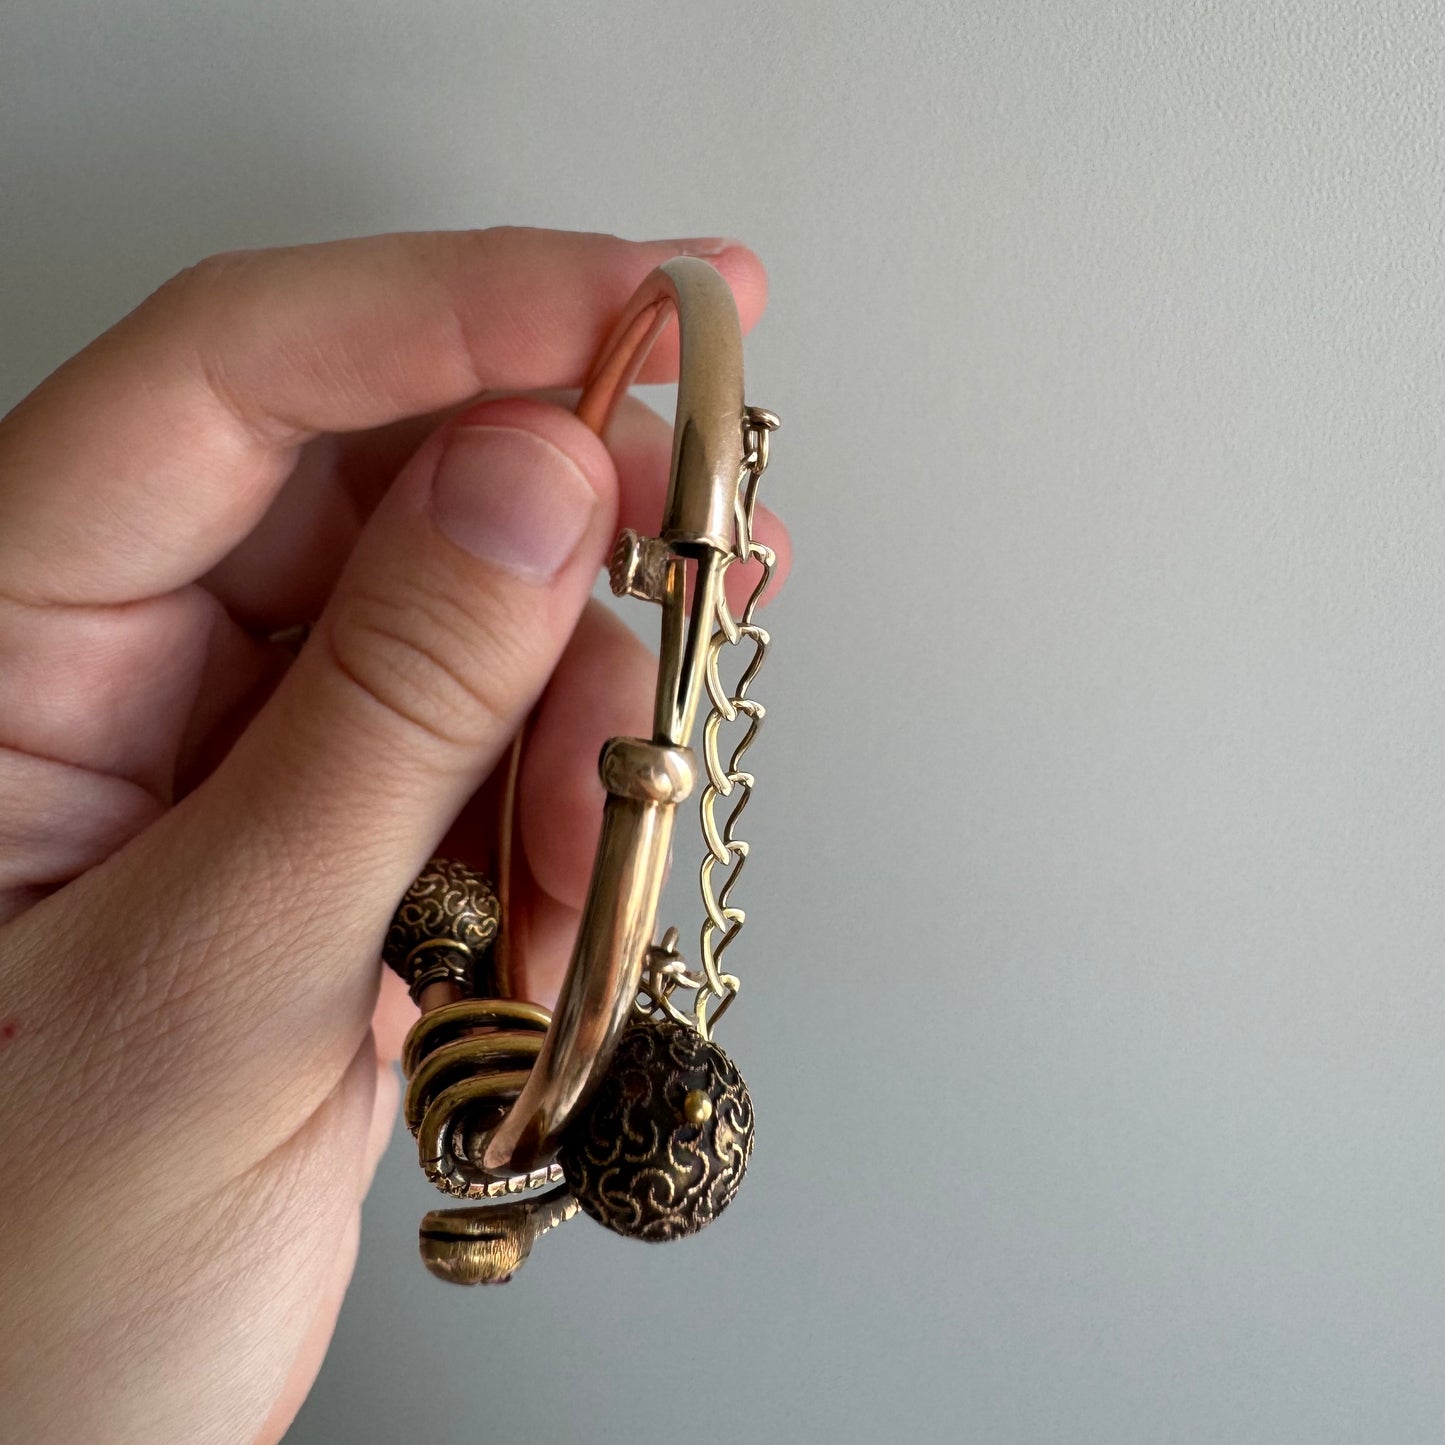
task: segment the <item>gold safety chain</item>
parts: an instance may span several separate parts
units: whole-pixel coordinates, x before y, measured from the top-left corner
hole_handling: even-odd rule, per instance
[[[711,707],[703,728],[703,752],[707,781],[700,798],[700,816],[706,852],[699,872],[705,915],[700,937],[700,971],[689,971],[677,948],[679,930],[669,927],[660,943],[650,949],[642,980],[639,1010],[649,1014],[656,1011],[693,1028],[706,1040],[741,986],[735,974],[723,971],[722,958],[745,924],[746,912],[730,901],[749,857],[749,844],[737,836],[737,827],[751,796],[756,778],[741,766],[765,716],[764,705],[748,695],[770,646],[770,634],[753,620],[777,566],[775,552],[752,536],[759,481],[769,461],[769,434],[779,426],[778,417],[762,409],[749,407],[745,414],[745,453],[735,506],[736,549],[723,566],[706,660],[705,683]],[[761,573],[738,618],[733,616],[726,594],[726,573],[736,564],[758,563]],[[724,647],[747,644],[753,649],[731,691],[721,681],[720,662]],[[743,718],[747,725],[724,765],[721,754],[721,729]],[[680,990],[693,993],[690,1009],[680,1008],[672,996]],[[719,799],[733,799],[719,827]]]

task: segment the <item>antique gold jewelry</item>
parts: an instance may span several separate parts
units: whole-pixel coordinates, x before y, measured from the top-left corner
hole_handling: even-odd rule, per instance
[[[623,531],[609,567],[613,592],[659,604],[662,624],[652,738],[612,738],[598,764],[607,797],[592,878],[569,968],[554,1012],[512,998],[519,940],[506,925],[518,748],[513,749],[503,809],[500,900],[482,877],[455,861],[433,860],[399,905],[383,952],[423,1010],[404,1047],[405,1111],[425,1173],[442,1191],[470,1199],[508,1199],[480,1210],[437,1210],[423,1221],[420,1249],[432,1273],[459,1283],[503,1282],[522,1264],[537,1236],[580,1209],[621,1234],[664,1240],[695,1232],[716,1217],[735,1195],[753,1145],[753,1109],[742,1077],[710,1035],[740,986],[721,961],[746,919],[731,897],[750,850],[736,830],[755,780],[741,765],[765,713],[749,693],[770,641],[754,617],[776,559],[753,535],[757,492],[777,417],[744,404],[741,331],[732,293],[720,274],[703,260],[680,257],[661,266],[640,287],[603,350],[578,404],[578,415],[600,435],[656,339],[677,315],[681,356],[670,482],[657,537]],[[674,928],[653,941],[677,804],[690,796],[701,774],[703,915],[697,970],[688,969]],[[738,616],[726,600],[726,575],[737,564],[754,564],[759,577]],[[736,685],[722,682],[722,654],[737,644],[748,650]],[[705,696],[701,769],[689,744]],[[731,724],[742,732],[724,758],[723,732]]]

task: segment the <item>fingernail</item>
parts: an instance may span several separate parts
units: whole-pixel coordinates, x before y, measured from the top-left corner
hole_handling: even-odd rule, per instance
[[[431,507],[437,526],[450,540],[477,557],[533,582],[549,582],[568,561],[589,525],[597,503],[596,493],[579,467],[565,453],[530,430],[502,426],[458,427],[451,435],[432,482]]]
[[[683,239],[675,242],[680,254],[709,259],[721,256],[726,250],[744,247],[744,242],[731,238],[715,238],[705,238]]]

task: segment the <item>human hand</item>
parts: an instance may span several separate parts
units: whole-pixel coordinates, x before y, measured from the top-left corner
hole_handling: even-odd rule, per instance
[[[196,1441],[279,1440],[318,1370],[355,1257],[360,1203],[392,1125],[395,1050],[412,1008],[393,978],[378,997],[380,943],[395,903],[433,851],[473,859],[494,827],[483,785],[540,697],[518,791],[533,997],[555,990],[585,893],[603,799],[593,766],[605,736],[649,731],[652,664],[642,646],[587,597],[620,523],[653,531],[666,484],[671,428],[634,402],[621,409],[606,447],[554,400],[483,393],[575,387],[637,282],[668,255],[706,253],[732,285],[746,327],[761,313],[766,280],[746,247],[503,230],[399,236],[214,258],[181,275],[61,369],[0,423],[0,1271],[0,1414],[15,1441]],[[295,660],[270,634],[315,618],[315,632]],[[664,336],[642,379],[675,376],[676,339]],[[757,526],[786,567],[787,536],[769,514]]]

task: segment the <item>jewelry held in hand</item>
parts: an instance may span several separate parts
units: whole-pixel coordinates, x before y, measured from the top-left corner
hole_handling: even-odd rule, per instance
[[[406,981],[422,1012],[404,1044],[405,1112],[425,1174],[440,1190],[481,1206],[431,1212],[420,1226],[422,1260],[440,1278],[463,1284],[505,1282],[525,1260],[536,1238],[581,1211],[623,1236],[658,1241],[692,1235],[717,1217],[737,1193],[753,1144],[753,1109],[743,1077],[711,1035],[740,985],[722,964],[746,917],[730,899],[750,851],[736,830],[755,780],[742,766],[765,712],[749,693],[770,641],[754,617],[775,565],[774,553],[752,536],[757,493],[777,417],[744,404],[741,329],[728,283],[704,260],[682,257],[658,267],[636,292],[583,391],[577,414],[600,435],[657,337],[677,315],[681,355],[671,477],[657,537],[623,531],[609,567],[612,591],[661,606],[661,644],[651,739],[612,738],[598,764],[607,796],[591,882],[568,970],[554,1012],[514,997],[517,940],[507,932],[506,890],[518,756],[515,748],[503,808],[500,898],[488,881],[456,861],[434,859],[403,898],[386,939],[384,958]],[[696,969],[680,955],[676,928],[655,941],[656,919],[678,804],[701,782],[703,913]],[[724,585],[731,567],[752,564],[760,574],[739,615],[732,614]],[[733,646],[745,649],[735,687],[721,682],[722,656]],[[705,697],[700,764],[689,745]]]

